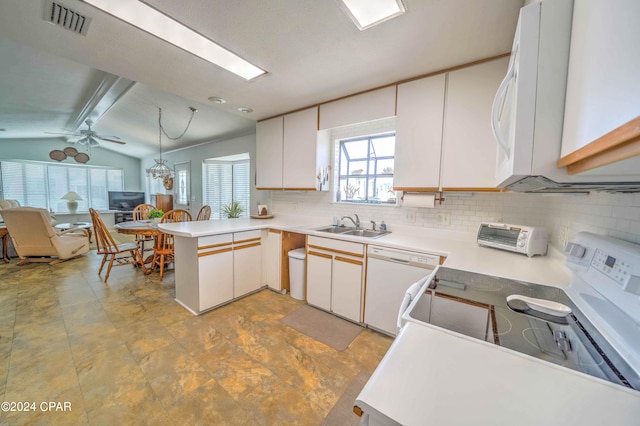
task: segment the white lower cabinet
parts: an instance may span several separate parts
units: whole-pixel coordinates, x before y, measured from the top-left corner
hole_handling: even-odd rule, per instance
[[[194,238],[176,237],[176,300],[196,315],[257,290],[262,287],[261,255],[261,232],[257,230]]]
[[[307,302],[311,305],[315,306],[356,322],[362,322],[362,309],[364,265],[364,245],[362,244],[313,236],[309,236],[307,251]]]
[[[238,232],[233,234],[233,280],[234,286],[233,297],[236,298],[247,294],[257,290],[262,287],[261,278],[261,231],[254,231]]]
[[[198,238],[198,250],[197,254],[198,264],[198,311],[203,311],[232,300],[234,296],[234,268],[232,242],[232,234],[225,234],[223,235],[211,236]]]
[[[331,307],[332,311],[338,315],[360,322],[361,314],[362,281],[363,271],[363,262],[340,256],[334,256],[332,272],[332,282]]]
[[[310,248],[307,254],[307,302],[312,305],[330,311],[331,307],[332,268],[333,259],[330,254],[322,253],[315,251],[315,249]]]

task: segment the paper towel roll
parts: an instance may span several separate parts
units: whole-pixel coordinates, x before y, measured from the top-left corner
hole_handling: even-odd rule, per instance
[[[431,194],[405,194],[404,197],[403,206],[409,207],[430,208],[435,208],[435,195]]]

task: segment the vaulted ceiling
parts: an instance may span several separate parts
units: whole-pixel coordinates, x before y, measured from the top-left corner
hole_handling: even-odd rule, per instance
[[[268,71],[268,75],[249,82],[77,0],[61,0],[62,4],[92,19],[87,33],[84,37],[43,20],[50,1],[44,0],[0,0],[0,130],[0,147],[3,139],[26,139],[52,137],[48,132],[74,131],[85,128],[84,119],[93,117],[97,133],[119,136],[127,145],[104,142],[101,147],[141,158],[155,154],[158,146],[158,107],[163,108],[163,124],[170,134],[177,135],[183,130],[189,117],[188,105],[199,110],[187,135],[178,142],[163,141],[163,149],[168,150],[253,132],[256,120],[393,82],[510,51],[518,13],[524,0],[404,0],[407,10],[404,15],[362,32],[357,29],[334,0],[183,0],[148,0],[147,3]],[[214,95],[228,101],[220,106],[207,100]],[[236,109],[241,106],[253,108],[252,114],[242,114]]]

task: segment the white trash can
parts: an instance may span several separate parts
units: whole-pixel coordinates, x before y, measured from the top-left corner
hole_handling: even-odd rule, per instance
[[[288,252],[289,262],[290,296],[299,300],[305,300],[306,264],[305,266],[306,253],[304,248],[298,248],[300,249],[295,249]]]

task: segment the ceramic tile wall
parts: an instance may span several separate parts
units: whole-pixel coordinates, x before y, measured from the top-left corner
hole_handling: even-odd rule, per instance
[[[443,229],[467,232],[476,232],[480,223],[487,221],[501,221],[509,223],[536,225],[544,225],[544,208],[539,197],[526,194],[477,194],[461,195],[450,193],[445,194],[445,203],[432,209],[422,208],[407,208],[399,206],[374,206],[354,204],[331,203],[331,194],[307,192],[272,192],[273,212],[325,217],[329,225],[335,215],[339,217],[356,213],[366,227],[370,226],[369,221],[373,220],[379,223],[384,220],[390,230],[396,225]],[[437,222],[440,214],[448,215],[450,223],[446,225]]]
[[[552,233],[554,244],[560,246],[566,238],[571,238],[577,231],[588,231],[618,238],[633,242],[640,243],[640,194],[592,194],[588,196],[574,196],[546,197],[545,206],[546,223]]]
[[[472,232],[476,231],[479,224],[484,221],[501,221],[509,223],[547,226],[551,233],[551,242],[558,247],[563,247],[566,240],[580,231],[587,231],[611,236],[640,244],[640,194],[594,194],[587,196],[546,196],[535,194],[501,193],[493,194],[476,193],[471,196],[463,196],[449,193],[445,195],[445,203],[432,209],[385,206],[368,206],[331,203],[331,195],[327,193],[281,192],[272,192],[273,210],[279,212],[326,217],[328,225],[334,216],[358,214],[365,225],[369,225],[369,220],[381,221],[385,220],[391,230],[394,225],[402,225]],[[450,225],[442,225],[438,223],[438,215],[442,213],[450,215]]]

